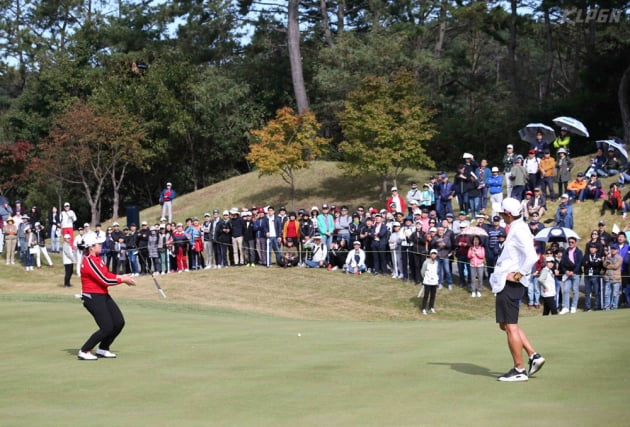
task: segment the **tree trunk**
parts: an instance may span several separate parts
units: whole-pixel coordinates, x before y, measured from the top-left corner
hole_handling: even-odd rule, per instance
[[[329,21],[326,0],[320,0],[320,10],[322,17],[322,23],[324,34],[325,39],[329,47],[334,47],[333,36],[330,27],[330,23]]]
[[[546,44],[545,48],[546,64],[544,84],[540,102],[541,105],[545,104],[546,98],[550,95],[551,91],[553,69],[554,61],[553,38],[553,28],[551,23],[549,10],[545,7],[544,12],[544,19],[546,34]]]
[[[298,114],[302,114],[309,109],[309,103],[306,93],[304,80],[301,54],[300,49],[300,37],[298,15],[298,11],[300,0],[289,0],[288,13],[288,25],[287,30],[289,55],[293,87],[297,106]]]
[[[620,109],[620,113],[623,126],[624,132],[623,138],[626,143],[630,143],[630,106],[628,100],[630,96],[630,65],[625,70],[623,74],[619,85],[618,92],[618,100]]]
[[[345,0],[339,0],[338,2],[337,13],[337,34],[340,35],[344,32],[345,14]]]
[[[508,45],[508,61],[510,70],[510,80],[512,88],[512,95],[518,98],[516,70],[517,72],[516,59],[516,43],[517,31],[516,27],[518,16],[517,12],[518,6],[518,0],[510,0],[511,8],[511,17],[509,26],[510,34]]]

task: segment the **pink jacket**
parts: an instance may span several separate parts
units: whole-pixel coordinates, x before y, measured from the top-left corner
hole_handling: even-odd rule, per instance
[[[468,258],[470,262],[471,267],[479,267],[484,265],[485,255],[485,250],[483,246],[470,246],[468,253]]]

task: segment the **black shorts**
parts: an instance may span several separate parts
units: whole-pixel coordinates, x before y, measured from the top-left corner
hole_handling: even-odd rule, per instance
[[[521,283],[507,281],[503,290],[496,295],[496,323],[517,324],[518,322],[519,306],[520,300],[524,297],[526,288]]]

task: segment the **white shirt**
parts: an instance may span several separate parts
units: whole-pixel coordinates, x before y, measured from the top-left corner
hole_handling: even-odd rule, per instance
[[[274,222],[275,216],[268,216],[269,228],[269,237],[277,237],[276,234],[275,224]]]
[[[77,219],[76,215],[73,210],[69,209],[70,210],[63,210],[60,214],[60,219],[61,227],[64,228],[73,228],[73,224]]]
[[[529,275],[538,259],[533,242],[533,237],[528,226],[521,217],[510,224],[509,232],[505,241],[503,250],[495,266],[494,272],[489,279],[494,294],[499,293],[505,286],[507,275],[513,272],[520,272],[523,276],[520,281],[523,286],[527,287],[529,283]]]

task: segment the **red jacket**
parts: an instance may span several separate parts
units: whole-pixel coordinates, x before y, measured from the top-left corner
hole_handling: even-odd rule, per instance
[[[386,205],[386,210],[391,213],[395,213],[396,211],[391,207],[390,206],[393,200],[393,197],[389,197],[387,200]],[[400,204],[401,210],[400,209],[401,212],[406,214],[406,205],[404,197],[403,197],[399,195]]]
[[[81,272],[82,292],[86,293],[103,294],[108,294],[108,287],[120,284],[123,281],[114,274],[109,272],[105,264],[104,264],[99,256],[91,255],[87,255],[83,257],[81,268]]]

